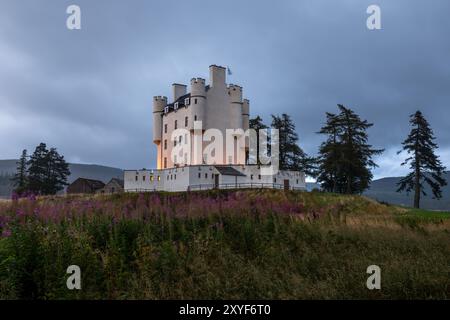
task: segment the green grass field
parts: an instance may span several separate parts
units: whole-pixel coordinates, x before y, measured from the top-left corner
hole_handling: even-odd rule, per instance
[[[246,190],[242,191],[217,191],[171,194],[127,194],[108,196],[86,196],[56,197],[0,202],[0,299],[450,299],[450,214],[403,208],[381,204],[363,197],[317,193],[287,192],[272,190]],[[69,265],[79,265],[82,272],[82,290],[71,291],[66,288],[66,270]],[[367,290],[368,265],[378,265],[381,269],[381,290]]]

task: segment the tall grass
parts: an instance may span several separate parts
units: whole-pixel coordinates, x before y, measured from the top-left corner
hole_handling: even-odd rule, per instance
[[[383,299],[450,298],[450,220],[441,215],[435,219],[423,219],[404,209],[381,205],[362,197],[261,190],[244,191],[215,191],[173,194],[161,193],[84,197],[80,196],[14,200],[0,205],[0,298],[5,299],[316,299],[360,299]],[[373,264],[380,265],[382,272],[382,290],[367,290],[366,285],[366,268]],[[82,271],[82,289],[73,291],[66,288],[66,270],[69,265],[79,265]]]

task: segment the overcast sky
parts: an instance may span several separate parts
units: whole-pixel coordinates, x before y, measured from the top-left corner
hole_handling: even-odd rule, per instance
[[[325,111],[335,112],[338,102],[347,105],[375,125],[370,131],[370,141],[375,147],[387,149],[384,155],[377,158],[380,168],[375,170],[375,177],[402,175],[406,169],[399,166],[403,158],[395,153],[408,132],[408,116],[419,108],[434,128],[444,165],[450,166],[450,0],[370,0],[215,1],[87,0],[0,0],[0,159],[17,158],[24,147],[31,151],[41,141],[57,148],[70,162],[93,163],[131,169],[154,167],[156,150],[152,142],[152,96],[157,95],[170,95],[172,82],[187,83],[193,77],[208,78],[208,67],[211,63],[230,67],[234,74],[227,80],[243,86],[245,96],[251,100],[251,116],[260,115],[269,123],[271,113],[289,113],[295,121],[300,138],[300,144],[309,154],[315,154],[322,138],[316,134],[323,122]],[[82,14],[82,30],[66,29],[66,8],[72,4],[80,5]],[[382,30],[369,31],[366,26],[367,7],[374,3],[381,7]]]

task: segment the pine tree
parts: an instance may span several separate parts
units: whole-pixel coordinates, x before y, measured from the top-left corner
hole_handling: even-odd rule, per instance
[[[365,120],[361,120],[359,116],[352,110],[341,105],[338,105],[340,113],[337,115],[327,113],[327,124],[318,132],[321,134],[327,134],[329,139],[321,145],[319,152],[320,174],[318,180],[323,183],[326,190],[335,192],[351,194],[356,193],[361,193],[368,188],[373,177],[370,169],[377,166],[372,158],[376,155],[381,154],[384,150],[373,149],[368,143],[368,138],[367,129],[374,125]]]
[[[262,119],[258,114],[258,116],[254,118],[249,120],[249,127],[252,129],[256,130],[257,134],[256,149],[257,158],[255,159],[249,159],[249,154],[247,154],[247,159],[251,161],[252,164],[256,164],[254,163],[260,164],[259,153],[260,148],[259,145],[259,140],[258,136],[260,130],[268,129],[268,126],[264,124]]]
[[[23,151],[19,161],[15,164],[17,164],[17,168],[16,172],[14,176],[11,180],[13,183],[14,188],[14,192],[18,194],[21,194],[27,191],[28,186],[27,167],[27,149],[23,150]]]
[[[281,170],[287,170],[302,171],[311,176],[315,176],[315,159],[309,156],[302,150],[298,144],[298,135],[295,130],[295,125],[290,116],[286,114],[282,114],[281,117],[279,116],[272,115],[272,120],[271,127],[279,130],[279,165]]]
[[[321,183],[322,188],[326,191],[335,193],[342,192],[339,187],[343,184],[338,182],[340,176],[340,167],[342,154],[341,151],[341,142],[338,140],[341,134],[341,127],[339,124],[337,116],[334,114],[326,112],[327,119],[325,124],[318,133],[327,135],[328,136],[326,141],[322,143],[319,150],[318,167],[319,175],[318,173],[317,181]]]
[[[406,191],[408,193],[414,190],[414,207],[419,209],[420,205],[421,195],[427,195],[424,189],[424,181],[430,186],[434,198],[438,199],[442,198],[442,192],[441,188],[447,184],[446,180],[442,176],[445,170],[445,168],[434,151],[438,146],[434,141],[435,139],[433,131],[421,112],[417,111],[416,113],[410,116],[410,123],[413,127],[409,135],[402,143],[404,149],[410,155],[401,165],[403,166],[409,163],[412,171],[398,183],[398,192]]]
[[[70,174],[68,165],[65,161],[63,156],[59,155],[55,148],[48,150],[45,143],[41,143],[35,150],[28,162],[29,189],[35,193],[44,195],[55,194],[59,191],[62,190],[67,183],[67,178]]]

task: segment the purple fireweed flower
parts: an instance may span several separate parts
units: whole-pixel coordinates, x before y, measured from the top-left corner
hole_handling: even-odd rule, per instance
[[[7,238],[11,236],[12,234],[11,230],[9,229],[4,229],[2,232],[2,238]]]

